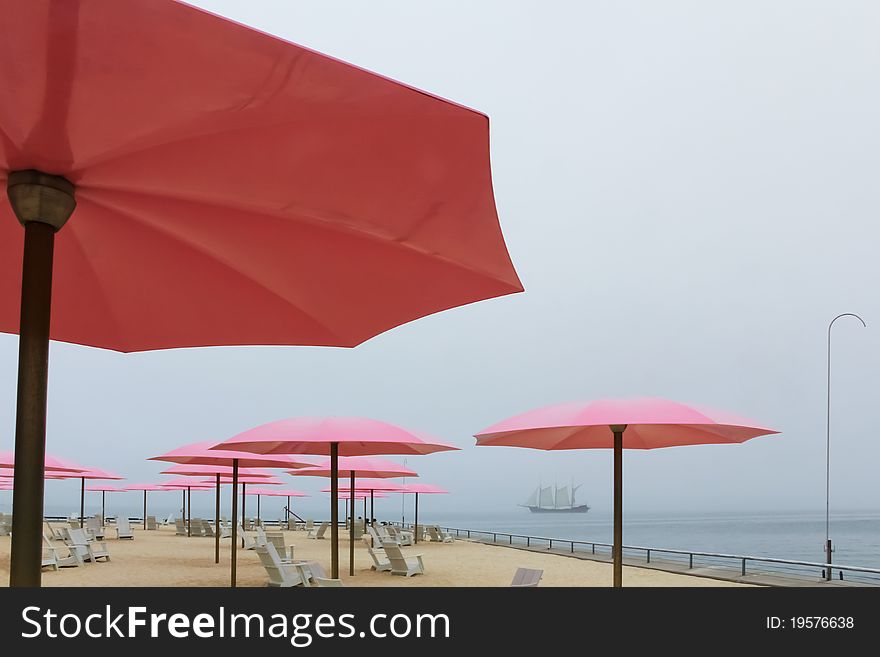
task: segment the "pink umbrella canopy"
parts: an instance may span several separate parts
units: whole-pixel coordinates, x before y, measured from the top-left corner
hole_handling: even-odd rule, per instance
[[[169,490],[164,485],[156,484],[130,484],[132,485],[127,485],[123,488],[128,491],[162,491]]]
[[[342,477],[360,477],[385,478],[408,477],[419,477],[416,472],[401,465],[384,459],[361,457],[340,457],[338,461],[338,469],[337,476]],[[328,477],[332,476],[332,469],[328,459],[326,463],[312,467],[293,470],[288,473],[294,476],[313,476]]]
[[[273,496],[280,497],[304,497],[311,496],[307,493],[292,489],[282,489],[260,488],[250,488],[246,493],[253,495]]]
[[[355,490],[354,494],[354,498],[358,500],[368,499],[372,498],[379,499],[389,497],[385,492],[377,492],[372,495],[371,496],[370,491],[361,491]],[[340,490],[339,493],[338,498],[344,500],[352,498],[351,490]],[[329,489],[321,492],[330,492]]]
[[[77,479],[100,480],[123,480],[125,477],[96,468],[89,468],[84,470],[76,472],[56,472],[47,474],[45,478],[62,479]]]
[[[224,474],[231,473],[231,468],[236,460],[241,472],[241,468],[281,468],[290,469],[314,466],[313,460],[297,458],[287,454],[271,455],[256,454],[248,451],[242,451],[219,449],[217,441],[203,441],[182,446],[159,456],[151,457],[147,459],[189,465],[212,466],[198,474]]]
[[[223,442],[214,449],[235,449],[264,454],[307,454],[330,455],[330,462],[327,476],[336,481],[339,475],[338,462],[340,457],[387,454],[422,455],[441,451],[458,450],[454,446],[438,442],[425,434],[409,430],[383,421],[357,417],[298,417],[267,423],[241,433]],[[331,496],[331,569],[333,578],[338,578],[338,510],[337,497],[335,491]],[[354,576],[354,523],[350,522],[349,574]],[[353,478],[354,472],[349,470]]]
[[[614,449],[614,511],[613,586],[622,587],[622,547],[623,449],[649,449],[687,445],[740,443],[758,436],[779,433],[758,423],[729,413],[656,398],[610,399],[587,402],[572,402],[543,407],[500,421],[475,435],[477,446],[505,446],[552,450],[610,448]]]
[[[353,346],[408,321],[460,305],[522,291],[499,227],[491,180],[488,121],[486,115],[174,0],[0,0],[5,37],[0,42],[0,87],[16,90],[0,108],[0,179],[9,202],[0,205],[0,331],[20,334],[17,443],[28,474],[19,475],[10,574],[12,586],[40,585],[42,478],[49,339],[125,351],[208,345],[279,344]]]
[[[430,494],[448,494],[449,491],[430,484],[412,483],[414,484],[406,484],[402,486],[401,493]]]
[[[200,490],[213,490],[215,485],[213,481],[205,481],[193,478],[182,477],[168,480],[165,484],[160,484],[161,490],[181,490],[185,489]]]
[[[65,472],[80,472],[88,469],[60,458],[46,455],[44,463],[44,470],[48,471]],[[0,453],[0,469],[8,470],[11,473],[15,466],[14,452],[5,451]]]
[[[687,445],[740,443],[758,436],[779,433],[755,422],[729,413],[662,399],[645,398],[641,399],[610,399],[585,402],[572,402],[543,407],[501,421],[477,433],[477,445],[525,447],[548,450],[603,448],[614,448],[614,437],[608,426],[626,425],[623,447],[627,449],[649,449]]]
[[[109,484],[99,484],[93,485],[86,486],[85,490],[89,492],[126,492],[130,489],[123,487],[121,487]]]
[[[386,480],[376,479],[355,479],[354,491],[370,492],[368,491],[385,492],[406,492],[406,485]],[[331,492],[331,487],[321,488],[321,492]],[[340,486],[343,487],[349,483],[340,480]],[[414,475],[406,475],[409,476],[416,476]]]
[[[338,456],[364,456],[385,454],[420,455],[459,449],[454,446],[442,443],[423,433],[410,430],[379,420],[357,417],[297,417],[267,423],[241,433],[221,443],[213,449],[233,449],[262,454],[299,454],[330,455],[332,444],[338,445]]]
[[[205,465],[196,465],[187,464],[174,466],[160,472],[160,474],[167,475],[199,476],[214,475],[219,475],[221,479],[231,477],[233,473],[233,468],[229,466]],[[270,478],[274,476],[270,472],[256,468],[238,468],[239,476],[248,476],[252,478]]]
[[[245,475],[240,475],[237,480],[239,484],[277,485],[283,485],[284,482],[280,479],[276,477],[257,476]],[[225,476],[220,476],[220,484],[233,484],[233,478]],[[205,479],[203,483],[208,483],[212,486],[215,486],[215,481],[210,479]]]

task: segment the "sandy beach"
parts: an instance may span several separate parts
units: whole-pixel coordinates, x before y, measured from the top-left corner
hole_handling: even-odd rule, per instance
[[[545,572],[540,586],[593,587],[611,586],[611,564],[459,540],[452,544],[423,543],[403,549],[406,555],[422,554],[426,574],[408,578],[372,571],[370,558],[363,543],[357,542],[355,548],[355,576],[348,576],[348,538],[340,535],[340,572],[345,586],[401,586],[405,587],[436,586],[508,586],[517,567],[539,568]],[[176,536],[172,528],[164,527],[157,531],[136,530],[134,540],[106,539],[111,561],[57,570],[43,569],[42,586],[177,586],[194,587],[229,586],[230,539],[222,540],[220,564],[214,564],[214,539]],[[625,586],[675,587],[742,586],[736,583],[633,567],[624,567]],[[295,559],[319,561],[330,573],[331,541],[310,539],[301,531],[285,532],[286,545],[295,545]],[[238,550],[238,586],[265,587],[267,576],[254,551]],[[10,537],[0,537],[0,585],[8,586]]]

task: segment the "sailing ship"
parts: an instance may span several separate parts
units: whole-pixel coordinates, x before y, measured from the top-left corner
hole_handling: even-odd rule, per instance
[[[575,504],[575,492],[582,485],[575,485],[559,487],[554,485],[545,487],[540,484],[524,504],[520,505],[526,507],[533,513],[586,513],[590,507],[586,504]]]

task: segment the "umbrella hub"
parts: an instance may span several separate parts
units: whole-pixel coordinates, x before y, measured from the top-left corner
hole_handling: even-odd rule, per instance
[[[76,206],[74,184],[60,176],[48,174],[33,169],[9,172],[7,184],[7,194],[14,213],[23,226],[31,222],[38,222],[51,225],[56,232],[66,223]]]

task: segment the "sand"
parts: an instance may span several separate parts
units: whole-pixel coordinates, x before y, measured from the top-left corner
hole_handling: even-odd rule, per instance
[[[539,568],[545,572],[540,586],[610,586],[612,576],[610,564],[551,554],[457,540],[452,544],[424,543],[402,549],[406,555],[422,554],[426,574],[407,578],[370,570],[371,561],[363,542],[357,542],[355,550],[355,577],[348,576],[348,538],[340,542],[340,573],[345,586],[508,586],[517,567]],[[191,538],[176,536],[173,528],[164,527],[157,531],[135,530],[135,540],[106,539],[111,561],[58,570],[43,569],[42,586],[188,586],[204,587],[229,585],[230,539],[222,539],[220,563],[214,564],[214,540],[209,538]],[[624,586],[694,587],[717,586],[743,586],[736,583],[634,567],[624,567],[623,578]],[[320,561],[330,573],[331,545],[329,540],[308,539],[303,531],[285,532],[286,543],[295,545],[295,559]],[[269,580],[254,551],[238,550],[238,586],[265,586]],[[8,586],[10,537],[0,537],[0,586]]]

